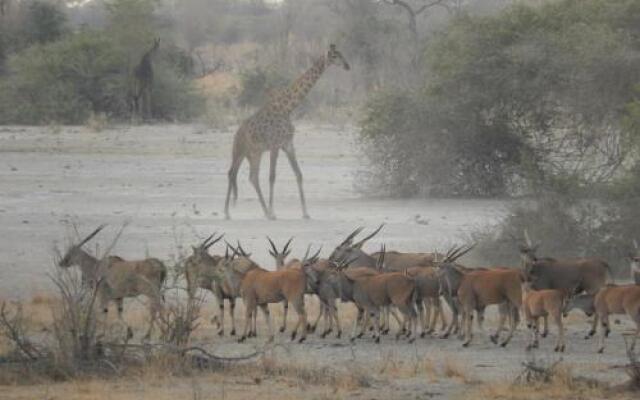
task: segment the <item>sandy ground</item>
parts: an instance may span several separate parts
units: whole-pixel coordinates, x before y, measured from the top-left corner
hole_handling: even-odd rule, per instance
[[[384,240],[388,248],[403,250],[428,250],[447,247],[474,228],[492,222],[501,214],[502,204],[495,201],[462,200],[398,201],[361,199],[354,189],[355,174],[363,167],[356,150],[353,128],[301,124],[296,135],[296,147],[303,172],[311,220],[303,220],[294,176],[283,154],[279,160],[275,200],[277,222],[264,219],[253,188],[248,181],[248,163],[243,164],[239,178],[239,198],[230,221],[225,220],[223,211],[233,129],[213,132],[200,126],[148,126],[114,129],[96,133],[83,128],[0,128],[0,284],[0,293],[7,298],[27,294],[47,288],[46,273],[52,264],[52,245],[66,246],[66,238],[73,234],[70,223],[75,223],[79,231],[86,234],[102,222],[110,224],[96,240],[104,249],[124,221],[131,221],[113,252],[126,258],[144,257],[146,253],[165,260],[215,230],[225,232],[229,240],[240,239],[256,260],[267,267],[273,264],[267,252],[266,234],[281,244],[294,235],[294,254],[300,256],[308,244],[323,245],[326,252],[359,224],[373,229],[383,222],[387,224],[381,235],[369,243],[373,250]],[[268,158],[267,154],[262,163],[263,192],[268,193]]]
[[[256,261],[268,267],[274,264],[267,254],[266,234],[281,243],[294,235],[294,255],[300,256],[307,244],[324,245],[325,254],[346,234],[360,224],[372,229],[385,221],[385,230],[368,245],[372,251],[384,241],[388,249],[409,250],[445,249],[474,229],[494,223],[505,212],[502,201],[460,200],[405,201],[362,199],[354,189],[355,173],[364,167],[358,158],[353,128],[298,123],[296,143],[312,220],[302,220],[294,177],[284,156],[280,158],[276,191],[276,221],[265,221],[248,178],[248,165],[243,165],[239,180],[240,199],[232,210],[233,220],[223,220],[223,208],[231,142],[235,128],[216,132],[197,125],[116,128],[97,133],[84,128],[40,128],[0,127],[0,298],[25,298],[49,289],[46,273],[52,266],[52,246],[65,244],[65,238],[73,234],[70,224],[75,223],[82,234],[102,223],[110,224],[96,241],[103,249],[124,221],[131,221],[112,252],[129,259],[150,255],[169,260],[214,230],[225,232],[229,239],[240,239]],[[469,381],[507,382],[515,377],[529,356],[524,350],[526,337],[522,325],[510,347],[504,349],[491,345],[485,335],[479,334],[473,347],[464,350],[456,339],[425,338],[412,345],[386,337],[380,346],[365,338],[352,347],[346,339],[322,339],[312,335],[304,345],[290,344],[284,335],[276,341],[284,345],[276,348],[269,355],[280,362],[314,368],[329,368],[338,372],[360,371],[374,378],[369,387],[354,389],[338,396],[332,390],[316,398],[445,398],[464,392]],[[624,344],[619,332],[630,325],[615,326],[605,355],[595,355],[595,342],[581,339],[587,323],[579,316],[570,327],[568,353],[561,357],[578,373],[613,382],[625,379],[623,372],[608,367],[624,363]],[[210,324],[205,323],[195,341],[221,355],[245,354],[264,342],[264,337],[240,345],[232,338],[217,339]],[[535,357],[549,363],[559,358],[552,351],[552,334]],[[268,157],[262,159],[263,190],[267,190]],[[30,398],[34,393],[23,395],[16,388],[12,398]],[[221,389],[214,381],[209,382],[208,394]],[[207,303],[208,316],[214,311],[213,303]],[[351,305],[341,304],[341,311],[347,311]],[[448,369],[458,370],[460,374],[447,374]],[[266,387],[257,392],[272,393]]]

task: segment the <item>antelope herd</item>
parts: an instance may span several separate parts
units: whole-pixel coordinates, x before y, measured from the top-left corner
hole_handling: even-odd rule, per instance
[[[342,330],[337,304],[338,300],[353,304],[357,312],[350,338],[353,342],[371,329],[375,343],[389,332],[392,317],[397,323],[396,339],[405,338],[410,342],[440,330],[438,337],[446,338],[455,333],[466,348],[473,342],[473,317],[482,332],[485,312],[487,306],[496,305],[499,313],[498,327],[489,337],[495,343],[505,347],[514,335],[522,314],[530,333],[527,349],[538,347],[540,337],[547,337],[549,316],[557,328],[556,352],[563,352],[567,346],[563,320],[572,309],[579,309],[594,319],[585,339],[591,338],[599,327],[598,352],[604,351],[604,341],[610,331],[610,315],[628,315],[636,327],[630,346],[632,350],[640,331],[640,256],[630,255],[632,284],[618,285],[612,283],[610,266],[600,258],[562,258],[537,257],[536,251],[539,246],[532,243],[526,231],[519,247],[521,266],[512,268],[502,266],[470,268],[459,263],[459,259],[472,250],[473,246],[457,246],[446,252],[406,253],[386,250],[384,245],[378,252],[366,253],[363,246],[382,229],[382,225],[361,240],[354,240],[363,231],[362,226],[351,233],[333,250],[328,258],[320,258],[321,247],[312,256],[310,245],[302,259],[290,258],[292,237],[280,251],[271,238],[267,238],[270,254],[275,262],[275,270],[263,269],[239,243],[235,246],[226,242],[224,253],[211,254],[209,249],[223,240],[223,236],[214,234],[192,248],[192,253],[183,262],[189,299],[193,299],[198,289],[206,289],[214,294],[220,313],[213,319],[219,335],[224,335],[224,300],[229,301],[230,335],[236,335],[235,310],[236,299],[242,298],[245,311],[244,325],[239,341],[258,335],[256,321],[259,308],[265,319],[270,341],[274,336],[269,304],[282,303],[284,310],[280,333],[286,330],[289,304],[296,311],[297,320],[291,334],[291,340],[305,341],[308,333],[314,333],[320,321],[324,322],[321,338],[333,332],[340,339]],[[109,302],[117,302],[119,319],[123,317],[123,298],[145,295],[150,301],[151,322],[146,337],[151,335],[155,319],[162,311],[164,299],[162,295],[167,269],[161,261],[152,258],[130,262],[114,255],[98,259],[81,248],[103,229],[103,225],[69,248],[57,264],[61,267],[76,265],[80,268],[83,283],[96,289],[98,304],[106,318]],[[307,296],[316,296],[320,302],[319,315],[310,323],[304,302]],[[443,299],[450,311],[449,319],[443,309]],[[507,321],[509,326],[506,335],[502,337]]]

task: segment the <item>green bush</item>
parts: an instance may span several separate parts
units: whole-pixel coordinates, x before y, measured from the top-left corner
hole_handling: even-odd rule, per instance
[[[241,72],[240,76],[241,84],[241,90],[238,96],[238,105],[248,107],[258,107],[264,104],[271,91],[283,88],[288,84],[288,79],[274,69],[264,69],[260,67],[246,70]]]
[[[2,106],[5,110],[5,122],[42,124],[52,122],[76,124],[84,122],[92,112],[105,112],[112,115],[122,115],[127,109],[124,94],[126,90],[126,72],[123,68],[126,64],[109,39],[95,32],[83,32],[68,36],[58,42],[33,46],[12,58],[9,63],[10,73],[3,83],[1,96]]]
[[[635,108],[628,103],[636,96],[633,88],[640,80],[640,58],[631,56],[640,48],[640,3],[628,0],[586,1],[561,0],[535,7],[520,2],[493,16],[459,16],[427,43],[422,68],[424,75],[422,86],[390,95],[377,93],[369,99],[361,125],[362,138],[375,176],[371,185],[393,195],[497,196],[530,193],[542,187],[556,186],[566,191],[575,186],[586,188],[613,179],[622,165],[633,155],[633,144],[627,130],[626,115]],[[390,103],[397,100],[403,104],[401,108]]]
[[[637,206],[637,197],[626,199],[610,199],[588,200],[552,193],[546,193],[533,200],[519,201],[509,207],[506,217],[495,226],[483,228],[473,233],[469,239],[477,244],[473,254],[477,265],[498,265],[515,266],[520,265],[518,246],[524,239],[525,228],[532,240],[540,244],[538,255],[542,257],[572,257],[595,256],[601,257],[608,261],[616,277],[629,279],[629,262],[627,256],[634,251],[633,240],[640,240],[640,211]]]
[[[105,114],[111,119],[122,120],[130,118],[129,93],[130,77],[125,54],[119,46],[102,32],[84,31],[68,35],[56,42],[33,46],[12,58],[9,63],[10,73],[0,81],[0,123],[43,124],[53,122],[67,124],[82,124],[93,114]],[[189,78],[183,77],[178,65],[168,62],[161,56],[154,63],[155,74],[152,95],[152,113],[155,118],[173,121],[178,120],[189,120],[203,113],[204,99],[193,87]]]

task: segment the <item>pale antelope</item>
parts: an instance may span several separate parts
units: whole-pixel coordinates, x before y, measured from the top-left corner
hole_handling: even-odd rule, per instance
[[[224,336],[224,302],[226,299],[229,303],[229,314],[231,321],[231,328],[230,335],[234,336],[236,332],[235,321],[235,304],[237,296],[232,292],[229,286],[222,278],[222,263],[224,257],[217,255],[210,255],[208,249],[222,239],[223,234],[214,239],[215,233],[198,246],[192,246],[193,253],[185,260],[185,272],[187,283],[187,289],[189,295],[192,299],[197,288],[208,290],[215,296],[218,306],[218,315],[213,318],[212,322],[216,324],[220,336]]]
[[[538,347],[540,331],[539,326],[539,319],[542,317],[551,317],[554,321],[558,329],[558,335],[554,352],[564,352],[566,346],[565,335],[565,331],[562,320],[571,291],[563,289],[553,289],[533,290],[530,283],[526,282],[522,284],[523,301],[522,305],[527,326],[531,333],[529,344],[527,346],[527,350]]]
[[[118,316],[122,321],[123,305],[123,299],[143,295],[149,299],[151,319],[145,338],[149,338],[152,332],[156,318],[161,310],[163,301],[162,294],[162,287],[167,275],[167,270],[165,266],[160,260],[153,258],[134,261],[128,261],[116,256],[109,256],[99,260],[82,249],[82,246],[100,232],[106,225],[101,225],[76,245],[71,245],[58,264],[61,268],[67,268],[73,265],[79,266],[82,276],[82,281],[89,285],[95,285],[98,305],[102,309],[105,320],[108,312],[108,306],[111,301],[117,302]]]
[[[602,353],[605,346],[604,341],[610,330],[609,315],[625,314],[637,325],[628,351],[634,351],[637,338],[640,334],[640,285],[606,285],[598,291],[594,298],[594,308],[600,322],[599,347],[597,352]]]

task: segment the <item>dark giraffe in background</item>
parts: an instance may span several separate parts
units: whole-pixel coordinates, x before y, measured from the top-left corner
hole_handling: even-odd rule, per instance
[[[8,11],[10,6],[11,0],[0,0],[0,17],[3,17],[8,14]]]
[[[138,118],[147,119],[151,117],[151,94],[153,83],[153,73],[152,58],[159,48],[160,38],[154,40],[152,47],[142,56],[140,61],[133,70],[133,81],[131,91],[131,110],[133,118]]]
[[[271,92],[267,101],[255,114],[241,124],[234,138],[231,167],[228,173],[228,187],[225,205],[225,217],[230,220],[229,207],[231,195],[237,201],[237,174],[242,161],[247,158],[250,165],[250,181],[256,191],[265,216],[270,219],[276,219],[273,207],[273,200],[277,161],[279,150],[284,151],[296,176],[304,219],[309,218],[303,188],[301,171],[296,156],[293,142],[294,128],[290,116],[292,112],[303,100],[328,66],[334,64],[343,66],[344,70],[349,70],[349,65],[341,54],[332,43],[327,54],[317,59],[310,68],[303,74],[288,88]],[[259,183],[259,173],[262,154],[266,151],[270,151],[269,204],[267,208]]]

